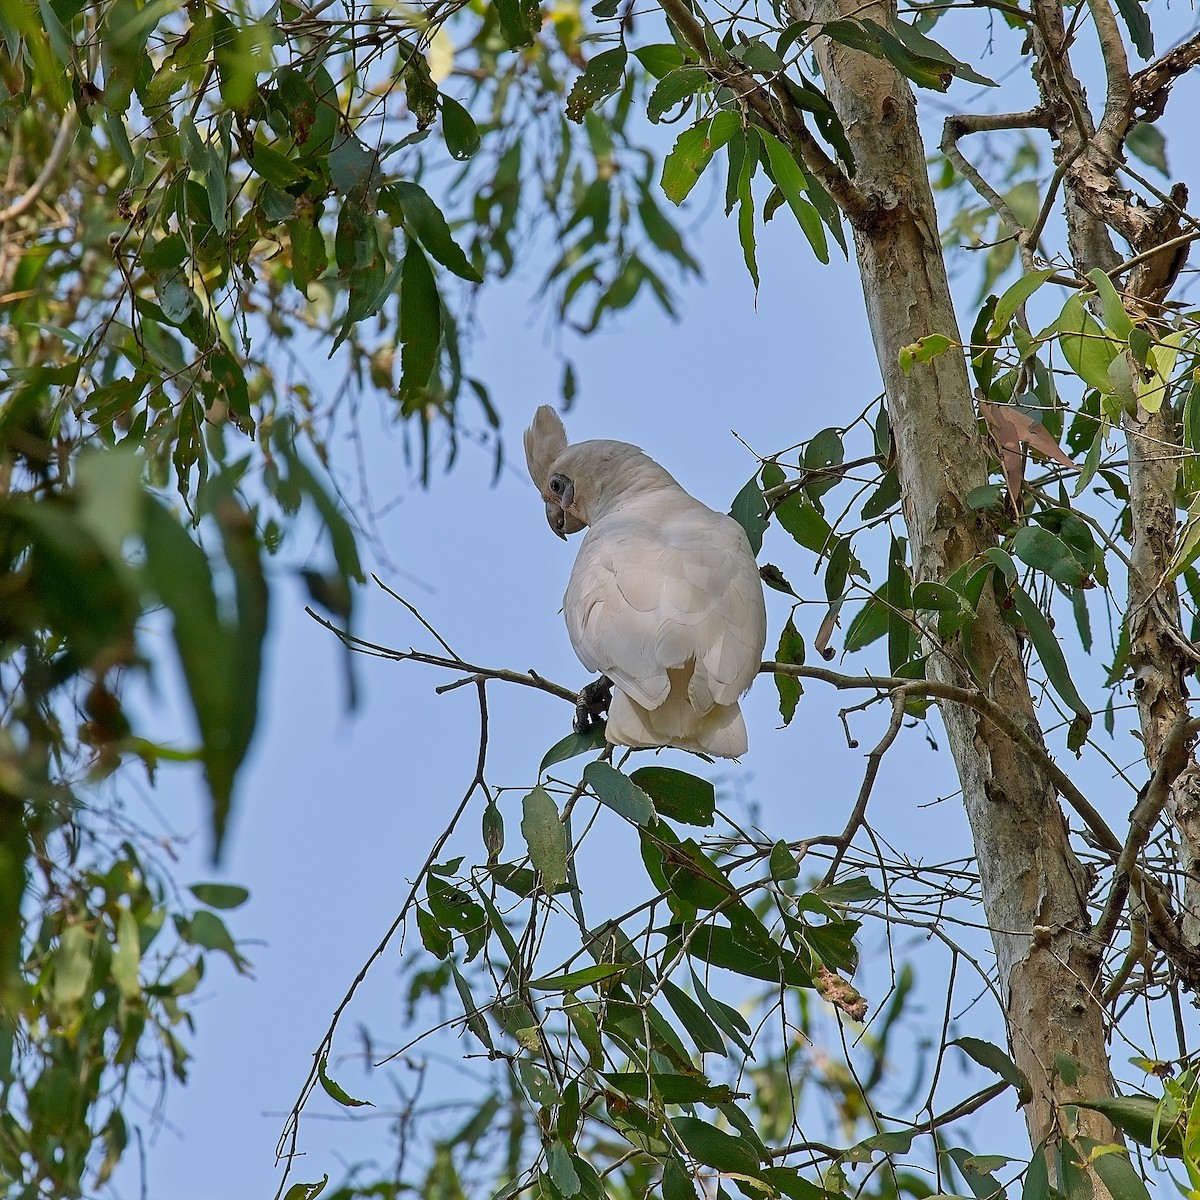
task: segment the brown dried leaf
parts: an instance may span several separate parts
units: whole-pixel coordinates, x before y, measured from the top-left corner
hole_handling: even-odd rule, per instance
[[[1074,469],[1075,465],[1042,425],[1013,405],[993,403],[980,399],[979,404],[987,428],[998,449],[1002,472],[1013,503],[1017,502],[1022,488],[1025,456],[1022,446],[1028,446],[1048,458]]]
[[[851,984],[821,964],[813,974],[814,987],[822,998],[844,1012],[854,1020],[860,1022],[865,1018],[868,1008],[867,1001]]]
[[[838,618],[842,602],[840,600],[830,605],[814,640],[814,648],[827,662],[835,657],[836,651],[829,645],[838,622]]]

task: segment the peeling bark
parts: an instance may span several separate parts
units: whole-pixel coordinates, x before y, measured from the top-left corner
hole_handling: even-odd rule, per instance
[[[828,94],[841,118],[857,163],[854,184],[866,198],[869,211],[852,222],[871,330],[884,379],[916,575],[920,580],[941,580],[993,543],[989,528],[965,504],[965,495],[988,478],[965,362],[947,354],[902,374],[897,352],[924,333],[957,331],[913,95],[905,80],[885,63],[837,44],[818,41],[818,54]],[[1108,1094],[1112,1088],[1100,1003],[1092,990],[1097,964],[1088,938],[1089,922],[1082,868],[1071,848],[1055,792],[1038,766],[993,726],[962,706],[944,704],[942,710],[975,842],[985,910],[995,946],[1013,1058],[1030,1079],[1034,1097],[1024,1113],[1034,1146],[1058,1129],[1058,1108],[1074,1099]],[[974,624],[973,656],[994,666],[981,686],[1041,743],[1041,734],[1017,640],[995,610],[984,608]],[[882,2],[862,6],[849,0],[789,0],[793,19],[871,18],[886,24],[895,12]],[[1079,1133],[1105,1141],[1117,1140],[1111,1125],[1098,1115],[1080,1110]],[[930,673],[955,683],[967,682],[949,654],[933,653]],[[1080,1063],[1080,1077],[1069,1086],[1056,1071],[1055,1059],[1063,1054]]]

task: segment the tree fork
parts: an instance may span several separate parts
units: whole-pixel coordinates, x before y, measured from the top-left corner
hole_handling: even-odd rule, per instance
[[[993,543],[989,529],[964,503],[967,493],[987,480],[986,462],[964,360],[946,354],[903,375],[898,364],[899,350],[923,333],[957,331],[914,99],[907,82],[886,62],[822,39],[816,45],[823,77],[856,158],[855,184],[867,198],[871,217],[852,220],[869,321],[887,393],[903,499],[917,579],[942,581]],[[1007,737],[974,712],[948,703],[941,708],[974,837],[987,919],[992,930],[1013,1057],[1031,1081],[1033,1098],[1024,1111],[1033,1146],[1058,1132],[1060,1107],[1074,1100],[1111,1094],[1112,1084],[1100,1003],[1091,986],[1096,966],[1083,878],[1055,792],[1043,772]],[[1041,733],[1016,638],[994,608],[982,609],[973,633],[977,660],[994,664],[984,688],[1041,742]],[[870,17],[886,26],[895,16],[894,6],[876,0],[865,8],[844,0],[788,0],[793,20]],[[1102,1141],[1118,1140],[1110,1124],[1097,1114],[1079,1110],[1078,1132]],[[930,669],[947,682],[962,682],[946,655],[933,654]],[[1062,1054],[1081,1064],[1075,1084],[1069,1084],[1056,1072],[1055,1059]],[[1098,1177],[1091,1177],[1099,1195],[1105,1194]]]

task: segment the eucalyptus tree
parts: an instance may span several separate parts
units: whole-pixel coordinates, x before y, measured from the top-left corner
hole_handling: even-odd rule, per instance
[[[150,777],[167,751],[139,735],[121,700],[144,666],[146,622],[168,620],[190,694],[218,852],[253,731],[269,598],[263,557],[283,551],[302,508],[321,521],[332,565],[310,583],[348,642],[362,537],[324,477],[328,430],[354,393],[373,395],[406,430],[426,476],[434,431],[501,423],[468,355],[473,290],[507,274],[536,238],[555,247],[542,284],[555,319],[588,333],[645,295],[673,310],[664,264],[699,272],[673,214],[704,174],[723,173],[726,214],[755,281],[760,222],[794,218],[816,257],[855,256],[883,384],[805,444],[766,458],[732,505],[757,551],[772,522],[795,540],[794,561],[820,562],[826,591],[813,629],[798,605],[769,664],[787,723],[804,680],[889,714],[846,828],[830,837],[784,828],[765,841],[716,822],[713,788],[697,773],[594,761],[570,779],[560,765],[602,745],[597,730],[555,744],[523,799],[516,849],[485,771],[487,692],[502,683],[568,692],[538,677],[415,650],[479,690],[480,766],[460,809],[483,806],[483,862],[429,860],[396,927],[414,921],[429,959],[415,966],[417,991],[457,989],[466,1030],[497,1063],[496,1085],[456,1136],[434,1144],[424,1189],[536,1187],[551,1196],[742,1190],[750,1195],[998,1193],[1015,1178],[1028,1194],[1144,1196],[1147,1162],[1172,1163],[1200,1187],[1200,1103],[1185,1017],[1200,976],[1197,771],[1185,678],[1194,671],[1200,535],[1196,320],[1186,301],[1187,253],[1200,228],[1166,169],[1172,90],[1192,84],[1200,36],[1179,28],[1165,52],[1138,0],[941,5],[794,0],[738,7],[668,0],[649,6],[504,1],[395,6],[7,2],[0,9],[6,101],[0,110],[4,533],[3,1030],[0,1169],[12,1194],[76,1194],[106,1179],[126,1147],[125,1085],[136,1063],[184,1075],[187,1005],[210,951],[243,961],[217,913],[243,893],[202,883],[186,903],[112,798],[138,760]],[[920,924],[978,971],[1002,1018],[1008,1046],[959,1046],[999,1080],[950,1107],[888,1122],[873,1097],[908,986],[904,972],[872,1028],[878,1067],[855,1079],[850,1058],[803,1063],[795,1037],[830,1030],[817,996],[851,1026],[867,1014],[851,982],[855,934],[865,920]],[[945,726],[974,840],[973,864],[942,878],[862,847],[876,771],[910,715],[934,706]],[[638,830],[649,898],[631,914],[588,915],[576,879],[572,814],[594,802]],[[954,1145],[954,1125],[1014,1090],[1026,1116],[1028,1156],[989,1158]],[[1139,1094],[1117,1095],[1111,1036],[1134,1003],[1179,1039],[1176,1055],[1145,1054]],[[1089,794],[1069,757],[1097,756],[1131,710],[1144,753],[1126,798]],[[959,240],[991,244],[980,303],[956,307],[945,262]],[[992,934],[991,965],[955,943],[941,915],[978,898]],[[328,1073],[329,1031],[281,1142],[289,1165],[312,1090],[355,1104]],[[952,88],[963,105],[930,138],[915,97]],[[820,1141],[800,1133],[811,1092],[834,1098],[837,1119]],[[565,925],[578,950],[561,968],[537,955],[548,924]],[[1099,605],[1118,632],[1099,681],[1089,612]],[[754,989],[758,1026],[718,994],[731,975]],[[345,373],[329,398],[306,362],[319,345]],[[857,675],[805,662],[805,635],[817,653],[863,655]],[[969,66],[951,48],[988,39],[995,59]],[[791,593],[785,570],[766,564],[764,580]],[[652,125],[682,124],[668,151]],[[819,884],[797,882],[823,854]],[[479,1152],[501,1134],[507,1155]]]

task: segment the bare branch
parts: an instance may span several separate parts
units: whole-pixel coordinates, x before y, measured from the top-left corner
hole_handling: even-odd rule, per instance
[[[1026,112],[1001,114],[957,114],[946,117],[940,149],[960,174],[969,181],[979,195],[997,212],[1008,231],[1016,239],[1025,273],[1033,271],[1036,240],[1018,219],[1007,202],[962,153],[958,145],[959,139],[969,134],[988,131],[1037,128],[1049,129],[1049,116],[1043,108],[1037,107]]]
[[[831,863],[822,881],[822,887],[831,884],[850,844],[864,821],[868,801],[883,758],[894,742],[901,729],[907,700],[910,690],[900,687],[891,693],[893,712],[887,728],[883,736],[867,757],[867,766],[857,800],[843,832],[837,840],[837,846]]]

